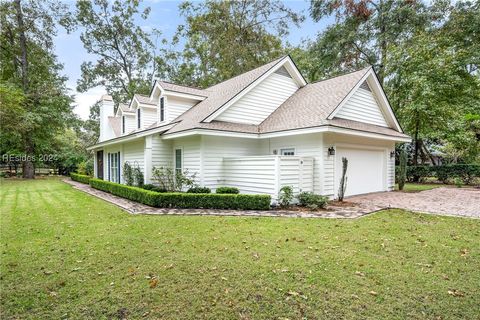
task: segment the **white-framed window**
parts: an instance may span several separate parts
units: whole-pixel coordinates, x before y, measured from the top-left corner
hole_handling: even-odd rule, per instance
[[[126,130],[125,125],[125,120],[126,122],[125,117],[123,114],[122,119],[122,133],[124,134]]]
[[[280,155],[287,156],[294,156],[295,154],[295,148],[281,148],[280,151]]]
[[[175,172],[178,173],[182,173],[183,169],[183,149],[181,148],[176,148],[175,151],[174,156]]]
[[[112,182],[120,183],[120,152],[115,152],[117,153],[108,153],[108,180]]]
[[[164,97],[161,97],[160,100],[160,120],[162,123],[165,119],[165,104]]]
[[[139,107],[137,110],[137,128],[140,129],[141,127],[141,110]]]

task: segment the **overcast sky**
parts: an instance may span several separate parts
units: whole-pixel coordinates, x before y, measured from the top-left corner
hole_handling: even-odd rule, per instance
[[[80,66],[83,61],[94,60],[95,56],[89,56],[83,46],[80,40],[81,29],[68,35],[64,30],[60,30],[56,40],[56,51],[59,61],[64,64],[64,73],[69,77],[68,85],[75,97],[75,111],[82,119],[87,119],[89,114],[89,107],[105,93],[104,89],[100,87],[91,89],[84,93],[79,93],[75,91],[77,81],[81,76]],[[182,24],[185,21],[180,17],[178,9],[179,1],[149,0],[144,0],[141,6],[151,6],[151,12],[147,20],[139,20],[138,22],[146,31],[155,28],[162,31],[162,36],[170,40],[178,25]],[[307,18],[300,28],[292,28],[289,35],[286,40],[292,44],[296,45],[301,43],[304,39],[313,39],[317,33],[325,28],[326,22],[316,23],[308,16],[309,1],[292,0],[284,2],[290,7],[298,12],[303,11]],[[67,2],[73,7],[75,2],[72,0]]]

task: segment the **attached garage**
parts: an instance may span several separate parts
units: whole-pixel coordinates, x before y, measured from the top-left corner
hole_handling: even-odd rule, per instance
[[[350,148],[345,148],[337,147],[336,151],[335,176],[335,197],[337,197],[339,187],[339,183],[342,175],[342,158],[345,157],[348,159],[346,196],[362,194],[383,191],[387,191],[386,180],[386,155],[384,150],[372,149]]]

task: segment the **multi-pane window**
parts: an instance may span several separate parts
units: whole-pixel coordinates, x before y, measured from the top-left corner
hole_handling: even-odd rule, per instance
[[[108,153],[108,164],[109,172],[108,170],[109,175],[109,177],[108,175],[109,181],[119,183],[120,181],[120,152],[116,152],[118,153]]]
[[[182,149],[178,148],[180,149],[175,149],[175,169],[176,173],[182,173],[183,162],[182,153]]]
[[[162,123],[165,119],[165,112],[164,97],[161,97],[160,100],[160,120]]]
[[[293,148],[283,148],[281,149],[280,150],[280,154],[283,155],[287,156],[291,156],[295,155],[295,149]]]
[[[141,127],[141,111],[139,107],[137,110],[137,128],[140,129]]]

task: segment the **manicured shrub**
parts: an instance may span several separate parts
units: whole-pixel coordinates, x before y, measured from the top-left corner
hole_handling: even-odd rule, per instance
[[[216,193],[219,194],[239,194],[239,189],[235,187],[219,187],[217,188],[216,189]]]
[[[420,165],[407,167],[407,180],[410,182],[424,182],[426,178],[432,177],[444,183],[454,183],[455,178],[459,178],[466,184],[470,184],[480,177],[480,165],[474,164],[452,164],[448,165],[432,166]],[[400,167],[396,167],[396,171],[397,173]]]
[[[207,187],[193,187],[189,189],[188,189],[187,193],[211,193],[211,189]]]
[[[279,190],[278,199],[279,205],[283,208],[284,208],[288,207],[294,198],[293,189],[291,186],[284,186]]]
[[[70,176],[72,180],[82,183],[87,184],[89,184],[89,179],[90,181],[91,177],[86,175],[82,175],[77,173],[70,173]]]
[[[313,193],[314,192],[302,192],[298,194],[297,198],[299,202],[299,205],[302,206],[307,207],[313,210],[320,208],[326,208],[326,207],[328,203],[328,197]]]
[[[153,191],[162,193],[163,192],[167,192],[167,190],[161,188],[161,187],[153,185],[154,184],[146,184],[142,186],[143,189]]]
[[[155,207],[168,208],[181,208],[227,209],[252,210],[269,210],[271,199],[270,195],[225,194],[191,193],[167,192],[161,193],[136,187],[133,187],[97,179],[90,179],[90,185],[94,188],[108,192],[121,197]]]

